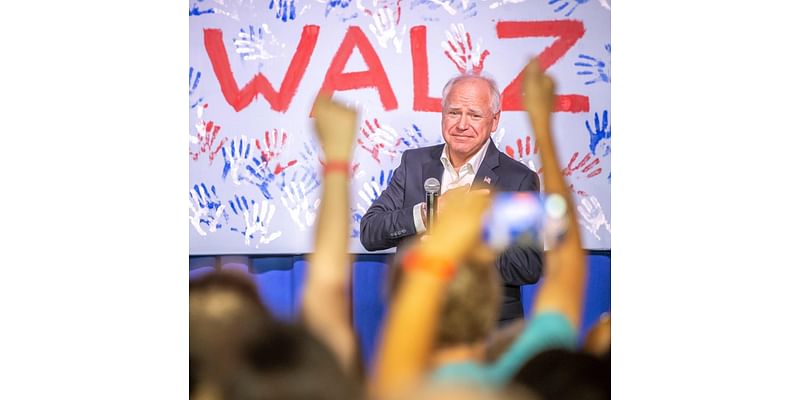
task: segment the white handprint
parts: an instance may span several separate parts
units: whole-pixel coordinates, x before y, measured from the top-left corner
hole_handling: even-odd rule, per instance
[[[196,184],[193,191],[190,190],[190,196],[189,207],[190,213],[189,220],[196,230],[202,236],[207,236],[205,230],[201,227],[201,223],[207,224],[211,233],[215,232],[219,224],[217,223],[223,215],[224,207],[220,202],[214,202],[207,190],[205,184],[202,184],[203,193]],[[211,210],[215,213],[210,214]],[[204,196],[203,192],[207,193]],[[214,190],[212,185],[212,191]]]
[[[393,43],[395,50],[398,54],[401,52],[402,42],[401,37],[405,34],[407,26],[405,24],[398,32],[397,25],[397,21],[392,10],[388,8],[382,8],[372,15],[374,24],[370,24],[369,27],[372,32],[376,37],[380,46],[386,48],[389,41]]]
[[[243,27],[239,32],[234,42],[236,49],[236,53],[240,55],[245,61],[256,60],[267,60],[278,57],[283,56],[283,54],[278,54],[278,51],[285,48],[286,44],[279,42],[270,30],[268,24],[264,23],[256,30],[251,24],[247,32]],[[271,53],[268,48],[273,50],[275,54]]]
[[[255,247],[257,247],[261,244],[267,244],[281,236],[282,232],[280,231],[269,233],[269,225],[273,217],[276,210],[275,205],[270,203],[266,200],[262,200],[260,206],[256,202],[252,206],[252,210],[247,209],[243,210],[243,214],[246,225],[246,229],[244,235],[246,245],[250,245],[250,238],[258,234],[260,235]]]
[[[304,179],[299,182],[295,181],[294,179],[282,188],[283,193],[281,197],[281,202],[287,209],[293,221],[297,224],[301,231],[313,225],[316,217],[316,211],[320,204],[320,198],[316,199],[312,207],[309,203],[309,199],[308,195],[318,184],[315,180],[313,174],[308,174],[306,179]]]
[[[599,202],[595,196],[590,196],[581,198],[581,204],[577,208],[582,217],[580,223],[599,240],[601,239],[597,232],[602,225],[610,234],[611,228]]]
[[[501,1],[496,1],[489,5],[489,9],[495,9],[501,6],[508,4],[517,4],[525,2],[527,0],[499,0]]]

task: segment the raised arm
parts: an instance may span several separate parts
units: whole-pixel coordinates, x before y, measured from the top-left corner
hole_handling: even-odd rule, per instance
[[[441,310],[443,297],[447,284],[464,258],[478,246],[481,216],[491,200],[488,195],[461,191],[459,195],[453,195],[447,209],[441,212],[437,227],[427,239],[408,252],[402,266],[406,271],[388,314],[383,333],[383,338],[378,350],[374,374],[371,384],[371,394],[377,398],[385,398],[391,395],[399,395],[418,386],[422,381],[431,352]]]
[[[567,228],[563,241],[545,254],[545,277],[535,302],[534,314],[549,311],[560,312],[567,318],[575,329],[579,328],[586,283],[586,258],[581,246],[580,236],[571,193],[562,175],[551,132],[550,119],[554,98],[554,84],[551,78],[544,74],[540,69],[537,60],[532,60],[526,68],[524,83],[524,105],[529,117],[540,152],[542,165],[544,190],[549,194],[559,194],[566,202],[566,212]]]
[[[310,330],[334,352],[345,371],[354,372],[357,354],[355,337],[351,321],[351,259],[348,253],[349,201],[348,174],[357,122],[357,113],[321,96],[315,104],[315,121],[316,133],[325,157],[321,202],[316,224],[315,249],[310,256],[306,282],[302,300],[303,319]]]

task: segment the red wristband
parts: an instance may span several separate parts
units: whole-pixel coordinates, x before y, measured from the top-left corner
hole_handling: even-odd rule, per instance
[[[427,272],[436,276],[444,280],[451,280],[456,271],[456,265],[450,260],[426,256],[417,249],[413,249],[407,253],[403,260],[403,267],[406,271],[415,270],[419,270]]]
[[[323,164],[323,170],[324,174],[336,172],[342,172],[346,174],[349,174],[351,167],[349,162],[345,161],[328,161]]]

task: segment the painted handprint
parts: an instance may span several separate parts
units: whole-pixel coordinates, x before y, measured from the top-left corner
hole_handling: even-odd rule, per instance
[[[241,217],[244,221],[245,225],[245,229],[232,227],[231,231],[241,233],[244,237],[244,243],[249,246],[251,241],[257,237],[259,237],[255,242],[257,248],[261,244],[268,244],[282,235],[282,231],[272,232],[269,231],[269,226],[277,208],[267,200],[262,200],[260,204],[252,200],[248,201],[245,196],[235,196],[235,200],[229,200],[230,207],[234,214]]]
[[[586,76],[588,80],[584,82],[585,85],[589,85],[601,82],[610,83],[610,66],[602,59],[594,57],[590,55],[582,54],[578,54],[579,61],[575,62],[574,66],[583,68],[576,73],[580,76]],[[610,56],[610,43],[603,47],[608,53]]]
[[[501,6],[508,4],[516,4],[523,3],[527,0],[500,0],[494,2],[489,5],[489,9],[495,9]]]
[[[444,9],[449,15],[453,16],[460,12],[462,17],[473,17],[477,15],[477,3],[473,0],[412,0],[411,9],[421,5],[426,6],[431,10]],[[435,18],[430,18],[422,17],[429,20],[435,20]]]
[[[242,134],[240,137],[231,141],[229,146],[223,147],[222,152],[224,161],[224,165],[221,178],[226,179],[229,174],[233,183],[239,186],[246,178],[246,166],[251,158],[251,139]]]
[[[209,190],[204,182],[199,185],[195,184],[190,192],[189,210],[190,210],[189,220],[199,235],[206,236],[207,233],[203,227],[204,225],[208,230],[208,232],[213,232],[222,227],[222,222],[223,218],[227,219],[227,215],[224,211],[224,206],[217,196],[216,190],[213,184]]]
[[[404,134],[398,139],[397,150],[401,155],[405,150],[423,147],[429,144],[429,141],[424,136],[422,131],[416,124],[412,124],[411,128],[403,128]]]
[[[406,25],[398,29],[400,15],[398,2],[398,7],[396,15],[390,8],[386,7],[378,9],[372,16],[374,22],[369,25],[369,28],[378,40],[378,44],[383,48],[387,48],[387,44],[391,41],[397,54],[401,53],[402,43],[402,38],[405,34],[406,30]]]
[[[289,20],[294,20],[296,16],[296,11],[295,0],[276,0],[270,0],[268,7],[271,10],[275,9],[275,17],[279,20],[286,22]]]
[[[216,156],[223,147],[228,138],[224,138],[215,145],[221,127],[212,121],[205,121],[203,118],[203,112],[209,106],[207,104],[197,108],[197,114],[198,120],[195,126],[195,136],[190,138],[190,144],[199,145],[199,149],[193,150],[191,145],[189,153],[192,159],[196,161],[202,153],[208,153],[209,165],[212,164]]]
[[[577,205],[577,209],[582,218],[578,221],[598,240],[602,240],[601,239],[598,233],[600,227],[604,227],[611,234],[611,228],[599,202],[595,196],[581,197],[581,204]]]
[[[351,209],[352,213],[352,219],[355,226],[351,232],[351,237],[358,237],[360,229],[360,222],[367,210],[372,204],[388,186],[393,175],[393,170],[389,169],[381,171],[379,176],[373,176],[367,181],[363,183],[362,187],[358,192],[358,198],[355,210]]]
[[[563,177],[568,177],[572,176],[576,179],[591,178],[598,175],[602,172],[602,167],[598,166],[599,162],[598,157],[592,160],[592,155],[588,153],[576,164],[575,163],[580,153],[575,152],[568,163],[567,167],[562,170]]]
[[[487,50],[480,51],[480,43],[475,43],[474,49],[470,33],[465,31],[463,24],[451,24],[451,29],[445,32],[448,40],[442,43],[445,56],[452,61],[460,73],[480,73],[484,67],[485,58],[491,53]]]
[[[285,48],[286,44],[279,42],[270,30],[268,24],[264,23],[256,29],[253,25],[249,25],[247,30],[241,28],[234,42],[236,52],[244,61],[259,60],[267,60],[281,56],[283,55],[278,53],[281,49]]]
[[[531,146],[532,140],[532,136],[526,135],[524,140],[521,138],[517,138],[515,142],[516,146],[516,149],[510,145],[506,145],[504,151],[510,157],[524,164],[533,171],[541,174],[541,169],[536,167],[533,155],[538,154],[538,146],[534,141],[533,146]]]
[[[610,152],[610,142],[611,132],[608,120],[608,110],[603,110],[602,124],[601,122],[598,113],[594,113],[594,129],[590,128],[589,120],[585,121],[585,125],[589,134],[590,141],[589,144],[589,149],[593,155],[597,155],[596,149],[602,142],[601,149],[605,149],[601,152],[603,157],[607,156]]]
[[[291,218],[297,224],[301,231],[311,227],[315,223],[316,213],[321,201],[318,197],[312,204],[309,198],[311,193],[321,184],[315,172],[308,170],[302,177],[298,177],[298,171],[294,173],[290,181],[286,182],[284,174],[284,181],[281,185],[281,201],[283,205],[288,211]]]
[[[201,76],[201,71],[197,70],[190,66],[190,83],[189,90],[190,108],[193,109],[205,99],[203,97],[193,100],[195,92],[198,88]]]
[[[380,155],[385,154],[392,158],[396,157],[399,153],[396,147],[402,142],[397,132],[391,126],[385,125],[383,127],[375,117],[372,122],[365,120],[361,130],[361,135],[357,140],[358,145],[369,152],[374,160],[380,164]]]
[[[212,7],[206,8],[201,9],[199,4],[205,2],[205,0],[196,0],[192,5],[189,12],[189,16],[200,16],[206,14],[213,14],[217,11]]]
[[[588,2],[590,0],[549,0],[547,4],[555,6],[553,12],[557,14],[566,9],[567,9],[564,15],[566,17],[570,17],[577,7]]]
[[[281,128],[280,135],[278,129],[274,128],[271,136],[268,129],[264,134],[264,144],[262,147],[260,140],[256,139],[255,143],[257,148],[261,153],[261,160],[264,166],[269,168],[274,175],[280,175],[283,171],[297,163],[296,159],[288,160],[285,166],[283,165],[277,160],[285,148],[288,137],[288,133]]]

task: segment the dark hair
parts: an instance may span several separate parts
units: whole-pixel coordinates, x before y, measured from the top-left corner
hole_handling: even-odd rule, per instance
[[[595,400],[610,399],[610,357],[601,359],[587,353],[557,349],[542,352],[527,362],[514,377],[512,381],[537,393],[545,400]]]

